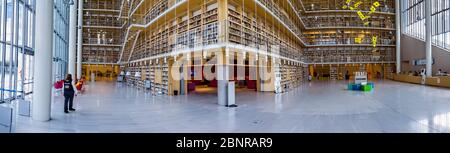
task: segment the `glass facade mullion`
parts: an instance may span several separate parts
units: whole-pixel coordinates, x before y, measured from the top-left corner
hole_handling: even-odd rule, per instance
[[[15,32],[13,41],[14,41],[15,46],[13,48],[13,53],[11,54],[13,58],[12,57],[11,72],[11,80],[12,80],[11,84],[11,88],[13,91],[17,91],[17,87],[18,71],[17,72],[18,60],[19,45],[19,38],[21,34],[19,29],[22,28],[19,24],[20,17],[21,15],[19,7],[20,2],[19,1],[15,1],[14,10],[15,13],[14,18],[15,18],[14,22],[15,28],[14,32]],[[15,97],[17,96],[17,92],[10,92],[11,94],[10,98],[11,97]]]
[[[6,0],[0,0],[0,4],[1,4],[0,8],[1,16],[0,20],[1,28],[1,43],[0,54],[1,56],[0,61],[1,65],[0,70],[1,68],[0,75],[0,88],[3,89],[5,88],[5,80],[6,74],[5,70],[6,64],[6,24],[7,17],[6,19]],[[0,90],[0,100],[4,101],[4,90]]]

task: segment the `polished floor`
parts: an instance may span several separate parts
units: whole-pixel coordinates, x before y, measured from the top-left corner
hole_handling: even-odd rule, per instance
[[[243,91],[237,93],[237,108],[228,108],[217,105],[216,93],[196,93],[185,96],[168,97],[164,96],[155,96],[125,85],[108,82],[98,82],[89,84],[85,93],[76,98],[76,112],[69,114],[63,114],[63,100],[61,96],[56,96],[52,106],[52,120],[48,122],[40,122],[34,121],[27,117],[17,116],[13,131],[20,133],[28,132],[101,133],[121,132],[128,133],[185,132],[190,133],[207,132],[234,133],[238,132],[263,133],[281,132],[286,133],[330,133],[355,132],[394,133],[450,132],[450,89],[430,87],[389,81],[377,81],[375,91],[369,93],[350,91],[345,90],[346,82],[316,82],[308,84],[287,93],[277,95],[270,93]]]

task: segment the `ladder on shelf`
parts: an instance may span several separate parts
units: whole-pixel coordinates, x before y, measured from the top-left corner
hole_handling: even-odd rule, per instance
[[[330,67],[330,79],[333,80],[338,80],[338,74],[337,67]]]

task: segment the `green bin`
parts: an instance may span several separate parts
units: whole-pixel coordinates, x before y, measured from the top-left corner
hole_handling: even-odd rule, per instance
[[[362,91],[363,91],[367,92],[372,91],[372,86],[370,85],[363,85],[362,87]]]

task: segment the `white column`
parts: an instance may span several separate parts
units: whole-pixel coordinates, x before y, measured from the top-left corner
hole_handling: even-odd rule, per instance
[[[396,73],[400,73],[401,71],[401,14],[400,1],[402,0],[397,0],[395,1],[396,13],[396,48]]]
[[[76,0],[74,0],[75,2],[76,3],[70,6],[69,23],[69,54],[68,73],[74,75],[76,74],[76,53],[77,45],[76,47],[77,31],[77,5]]]
[[[225,52],[220,52],[218,58],[218,65],[216,66],[217,82],[218,100],[218,104],[222,106],[227,106],[228,104],[228,94],[227,96],[228,91],[229,73],[228,62],[228,58],[226,55],[229,51],[229,49],[228,48],[224,48]]]
[[[217,82],[218,84],[217,88],[218,94],[218,104],[222,106],[224,106],[228,105],[228,94],[227,96],[228,90],[228,77],[229,70],[228,72],[228,66],[225,64],[220,64],[216,66],[217,68],[217,72],[216,72],[218,76]]]
[[[432,30],[431,11],[431,0],[425,0],[426,4],[425,8],[426,22],[426,68],[427,76],[430,77],[432,76],[432,37]]]
[[[35,68],[34,75],[33,98],[33,102],[32,119],[39,121],[49,121],[51,112],[52,84],[52,66],[53,24],[53,0],[40,0],[36,5],[36,30],[35,35],[39,38],[34,42],[36,42],[35,49],[36,53],[34,57],[34,64]]]
[[[82,55],[83,37],[82,35],[83,31],[83,0],[79,0],[78,3],[78,41],[77,58],[77,78],[80,79],[82,74]]]

